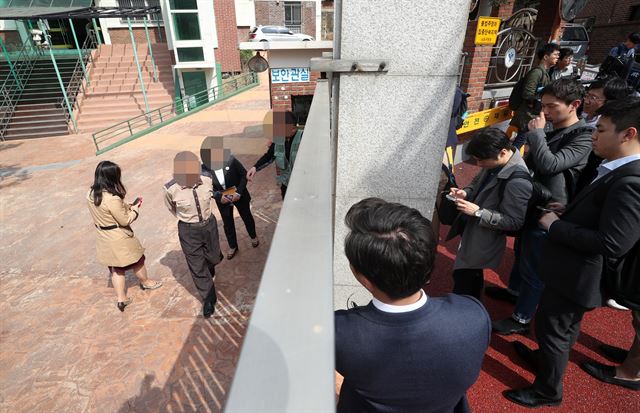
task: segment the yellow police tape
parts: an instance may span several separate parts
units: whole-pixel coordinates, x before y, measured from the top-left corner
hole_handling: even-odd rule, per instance
[[[495,108],[486,110],[470,114],[465,118],[462,127],[455,131],[458,135],[484,128],[496,123],[502,122],[512,118],[512,111],[507,107],[497,107]]]

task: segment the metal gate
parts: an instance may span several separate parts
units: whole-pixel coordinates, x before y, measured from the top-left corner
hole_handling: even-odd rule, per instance
[[[508,19],[502,22],[502,27],[498,35],[497,42],[493,47],[485,87],[496,87],[513,85],[530,70],[535,59],[538,41],[531,32],[537,16],[537,9],[521,9]]]

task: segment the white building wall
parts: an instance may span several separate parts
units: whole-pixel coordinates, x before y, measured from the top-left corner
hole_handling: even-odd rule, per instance
[[[241,27],[252,27],[256,25],[255,10],[255,5],[254,0],[235,0],[236,26]]]

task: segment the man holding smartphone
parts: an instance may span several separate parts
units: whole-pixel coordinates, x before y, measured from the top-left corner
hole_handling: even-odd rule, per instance
[[[551,201],[566,204],[573,199],[579,175],[586,165],[588,156],[591,150],[591,137],[592,129],[586,126],[584,119],[578,119],[577,111],[581,104],[585,93],[581,84],[571,79],[563,78],[555,81],[545,88],[541,98],[543,111],[529,123],[525,137],[531,147],[526,159],[527,165],[532,172],[534,181],[551,191]],[[542,248],[547,238],[547,231],[539,227],[537,222],[529,222],[525,226],[519,239],[515,262],[510,277],[508,288],[489,287],[484,291],[489,297],[515,303],[515,307],[512,316],[492,323],[493,331],[503,335],[527,332],[542,293],[544,285],[538,274],[538,267],[541,257]],[[552,132],[544,132],[546,121],[551,121],[554,128]],[[548,209],[554,209],[548,204]]]

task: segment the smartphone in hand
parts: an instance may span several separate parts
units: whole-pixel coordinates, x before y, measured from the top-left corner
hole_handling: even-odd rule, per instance
[[[536,206],[537,209],[545,213],[553,212],[557,212],[556,211],[551,209],[540,206]]]
[[[133,202],[131,205],[133,206],[136,205],[140,206],[142,202],[142,197],[137,197]]]

